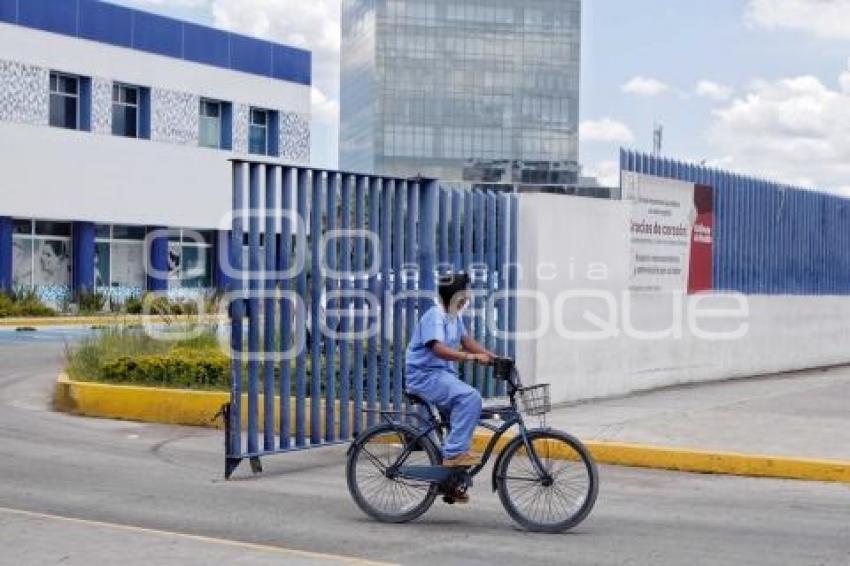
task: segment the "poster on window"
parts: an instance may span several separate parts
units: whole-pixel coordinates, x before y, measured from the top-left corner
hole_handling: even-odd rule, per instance
[[[70,241],[64,240],[43,239],[34,241],[34,255],[35,261],[33,266],[34,284],[40,286],[69,286],[71,282],[71,264]]]
[[[631,201],[630,234],[631,243],[629,287],[631,291],[644,293],[677,292],[695,293],[710,290],[712,285],[713,213],[713,188],[675,180],[624,172],[622,182],[624,200]]]
[[[134,243],[117,242],[112,244],[111,249],[111,283],[113,287],[145,288],[145,275],[143,257],[144,245],[141,243]]]
[[[33,264],[33,241],[29,238],[21,238],[15,237],[13,240],[13,283],[16,288],[25,287],[30,287],[32,284]]]
[[[95,249],[95,288],[109,287],[111,285],[110,274],[110,244],[103,242],[97,242]]]
[[[183,286],[189,288],[204,288],[209,286],[209,256],[207,248],[195,246],[189,246],[183,245],[182,256],[182,274]]]
[[[168,253],[168,276],[169,288],[180,288],[180,276],[182,260],[181,245],[179,242],[169,242]]]

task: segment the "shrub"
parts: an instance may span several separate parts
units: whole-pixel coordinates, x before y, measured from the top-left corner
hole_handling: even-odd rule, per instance
[[[130,296],[124,304],[127,314],[138,315],[142,313],[143,309],[143,301],[142,297],[136,296]]]
[[[104,363],[98,378],[112,383],[194,389],[226,388],[229,382],[230,368],[230,360],[219,351],[202,351],[184,348],[176,348],[168,353],[131,357],[122,356],[113,361]]]
[[[107,301],[107,297],[105,294],[95,291],[93,292],[85,291],[80,293],[76,296],[79,307],[79,312],[82,314],[95,314],[102,313],[105,309]]]
[[[176,342],[169,342],[156,340],[136,329],[116,327],[105,329],[72,346],[66,347],[66,366],[69,376],[76,380],[103,381],[112,383],[170,387],[227,389],[229,382],[230,368],[229,359],[218,347],[218,342],[214,332],[205,333],[197,337]]]
[[[47,317],[57,315],[56,311],[43,303],[35,290],[29,289],[20,289],[10,293],[0,293],[0,318],[19,317]]]

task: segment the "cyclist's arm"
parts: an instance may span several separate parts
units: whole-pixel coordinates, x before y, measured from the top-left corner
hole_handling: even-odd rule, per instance
[[[451,362],[463,362],[476,361],[482,363],[490,363],[485,359],[486,351],[482,352],[478,352],[458,351],[437,340],[433,340],[427,344],[432,353],[439,358]]]
[[[476,355],[480,355],[487,356],[491,361],[497,357],[496,355],[490,352],[482,345],[469,335],[465,335],[461,340],[461,344],[464,351]]]

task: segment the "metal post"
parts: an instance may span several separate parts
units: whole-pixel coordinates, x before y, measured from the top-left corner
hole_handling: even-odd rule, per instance
[[[354,370],[353,374],[354,390],[354,409],[353,414],[354,420],[353,431],[355,435],[360,433],[362,429],[362,422],[364,363],[363,339],[359,338],[366,327],[365,312],[365,303],[363,299],[358,297],[354,302],[356,317],[354,322],[357,338],[354,342]],[[356,229],[362,231],[366,229],[365,206],[367,178],[363,176],[357,176],[355,191],[355,216],[354,225]],[[367,280],[363,274],[365,267],[365,238],[361,236],[356,239],[354,251],[354,262],[355,284],[358,292],[365,292],[367,287]]]
[[[281,229],[280,244],[278,248],[279,256],[278,268],[282,272],[288,271],[291,267],[291,247],[294,228],[291,215],[294,211],[293,206],[293,194],[294,190],[292,169],[282,167],[282,192]],[[280,418],[280,449],[288,449],[291,443],[290,414],[291,384],[291,363],[289,359],[282,357],[280,364],[280,386],[279,390],[280,402],[279,414]],[[293,305],[289,298],[283,297],[280,302],[280,351],[284,352],[289,350],[292,346]],[[279,287],[284,293],[292,290],[292,282],[290,278],[283,278]]]
[[[378,324],[378,332],[371,332],[369,337],[368,348],[367,375],[367,409],[374,410],[377,404],[378,336],[381,325],[381,314],[370,307],[369,318],[369,324]],[[380,238],[380,199],[381,179],[373,177],[370,181],[369,192],[369,230]],[[379,279],[374,269],[369,282],[369,288],[373,297],[380,299]],[[381,262],[382,254],[380,249],[372,249],[371,254],[371,262],[379,271],[383,269]],[[367,427],[375,424],[376,416],[374,412],[368,412],[367,417]]]
[[[325,440],[330,443],[336,439],[336,425],[335,421],[336,411],[336,342],[333,332],[336,328],[336,317],[331,317],[330,313],[336,308],[337,301],[331,299],[336,290],[336,283],[333,277],[327,275],[326,280],[327,303],[325,307],[326,311],[327,327],[331,332],[324,336],[326,364],[325,403]],[[326,229],[329,234],[336,230],[337,207],[337,196],[339,185],[339,174],[332,172],[328,172],[326,223]],[[323,253],[327,254],[327,267],[333,270],[337,268],[336,240],[331,240]]]
[[[321,243],[323,208],[323,172],[313,169],[313,187],[311,203],[312,210],[311,219],[311,318],[310,330],[311,334],[311,387],[310,444],[322,444],[321,425],[321,395],[322,361],[321,356],[322,336],[320,319],[322,315],[321,306],[323,285],[320,265],[322,260]]]
[[[264,344],[263,351],[265,355],[264,372],[264,451],[275,451],[275,362],[272,356],[276,349],[276,328],[274,291],[277,283],[275,279],[277,248],[276,242],[277,236],[277,194],[278,190],[277,177],[279,173],[277,166],[265,165],[266,176],[264,212],[265,216],[265,259],[263,270],[265,281],[265,296],[263,312],[264,328]]]
[[[232,212],[231,239],[229,263],[235,276],[228,278],[233,295],[230,306],[231,324],[231,395],[229,407],[224,410],[228,439],[225,470],[225,477],[229,478],[242,458],[241,435],[241,421],[243,321],[244,304],[240,292],[243,284],[242,275],[243,220],[242,215],[244,208],[244,163],[234,162],[232,166]]]
[[[249,207],[250,211],[249,222],[249,265],[250,273],[249,282],[250,294],[248,299],[249,331],[249,354],[248,369],[249,373],[248,390],[248,426],[247,449],[250,454],[258,454],[259,386],[259,363],[260,343],[259,274],[261,270],[260,251],[260,188],[261,182],[260,165],[251,163],[249,167]]]
[[[393,243],[392,247],[393,257],[393,288],[394,294],[393,309],[393,405],[395,410],[400,411],[402,407],[404,336],[404,314],[403,305],[399,298],[404,290],[403,276],[405,247],[404,236],[404,212],[406,185],[404,181],[398,180],[395,187],[395,198],[393,214]]]
[[[351,315],[353,306],[350,295],[353,287],[353,282],[351,278],[351,238],[344,234],[340,241],[339,271],[343,274],[340,286],[343,296],[339,302],[340,311],[344,313],[340,321],[339,328],[342,337],[339,344],[340,372],[340,389],[339,393],[340,411],[339,421],[340,425],[339,439],[347,439],[350,435],[350,413],[351,397],[350,393],[351,373],[351,360],[350,343],[348,336],[351,329]],[[342,176],[340,228],[346,235],[351,228],[351,184],[354,176],[346,174]]]
[[[392,264],[391,247],[392,198],[396,183],[392,180],[384,179],[382,183],[381,228],[381,254],[382,260],[381,283],[381,365],[380,394],[381,410],[388,410],[391,397],[390,367],[389,365],[391,353],[391,327],[389,323],[391,308],[391,268]]]
[[[301,447],[306,446],[306,402],[307,376],[306,372],[307,358],[306,330],[307,326],[307,270],[306,265],[297,275],[297,293],[303,307],[296,311],[297,317],[295,329],[300,335],[296,338],[296,342],[304,345],[298,353],[296,367],[296,403],[295,432],[296,446]],[[306,169],[298,169],[297,174],[297,208],[300,221],[298,227],[300,232],[296,240],[301,247],[301,251],[306,257],[306,225],[308,213],[309,178],[310,172]]]

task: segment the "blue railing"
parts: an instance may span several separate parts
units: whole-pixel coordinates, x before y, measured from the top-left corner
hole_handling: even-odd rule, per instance
[[[850,295],[850,199],[809,189],[782,184],[709,167],[682,162],[637,152],[621,150],[621,170],[706,185],[714,188],[715,226],[713,256],[713,285],[716,290],[736,291],[747,294],[782,295]]]

